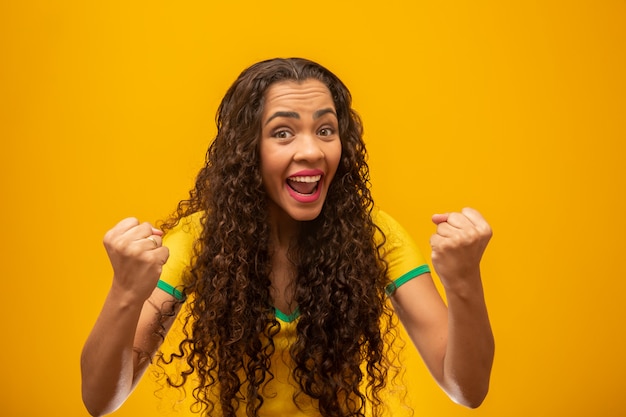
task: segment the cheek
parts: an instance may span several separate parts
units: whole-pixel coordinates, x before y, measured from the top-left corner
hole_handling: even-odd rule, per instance
[[[263,180],[266,181],[272,169],[272,158],[270,157],[271,153],[266,146],[261,145],[259,149],[259,171],[261,174]]]
[[[282,167],[280,155],[275,153],[261,151],[260,156],[260,172],[263,185],[266,190],[271,187],[282,181]]]
[[[340,141],[338,141],[336,145],[331,149],[329,154],[328,155],[329,161],[334,173],[337,169],[342,157],[342,146]]]

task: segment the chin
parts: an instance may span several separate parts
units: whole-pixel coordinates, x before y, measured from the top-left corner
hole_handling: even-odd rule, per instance
[[[322,210],[322,205],[318,206],[320,207],[315,207],[299,208],[288,211],[287,213],[293,220],[298,221],[310,221],[314,220],[319,217]]]
[[[315,220],[321,214],[324,204],[324,199],[319,200],[314,203],[308,203],[304,204],[295,202],[290,199],[286,199],[279,203],[270,200],[269,212],[273,213],[272,217],[278,221],[291,219],[290,220],[298,222],[305,222]]]
[[[307,213],[299,213],[291,215],[292,219],[303,222],[307,221],[311,221],[314,220],[320,216],[321,210],[318,210],[314,211],[310,211]]]

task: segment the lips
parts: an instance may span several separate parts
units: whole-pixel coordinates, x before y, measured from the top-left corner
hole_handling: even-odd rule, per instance
[[[298,193],[307,195],[313,193],[316,189],[318,185],[322,175],[316,175],[314,176],[297,176],[288,178],[287,181],[288,186]]]
[[[297,201],[303,203],[308,203],[316,201],[319,197],[321,193],[321,189],[320,185],[323,177],[323,172],[319,170],[304,170],[296,173],[287,178],[286,183],[289,194]]]

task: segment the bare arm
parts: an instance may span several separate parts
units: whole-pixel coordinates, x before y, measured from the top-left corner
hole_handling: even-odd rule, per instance
[[[173,308],[173,297],[155,287],[168,256],[168,249],[161,246],[161,233],[146,223],[141,224],[135,219],[125,219],[107,233],[104,242],[114,270],[113,282],[98,318],[84,346],[81,358],[82,390],[83,401],[90,414],[97,416],[109,413],[117,409],[127,398],[148,366],[149,359],[157,350],[162,340],[157,334],[162,325],[159,320],[161,309]],[[170,319],[164,326],[168,329],[174,319]]]
[[[398,315],[429,369],[439,384],[454,401],[472,408],[479,406],[487,395],[494,352],[494,342],[484,298],[479,263],[491,235],[491,229],[479,213],[471,209],[465,209],[459,213],[432,216],[438,231],[431,239],[433,265],[443,284],[448,304],[447,308],[441,299],[429,274],[425,274],[409,282],[398,289],[392,299]]]

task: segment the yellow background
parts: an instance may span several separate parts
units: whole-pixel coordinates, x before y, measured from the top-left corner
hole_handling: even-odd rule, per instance
[[[0,136],[2,303],[0,414],[4,416],[86,416],[80,399],[79,354],[108,288],[112,274],[100,241],[107,228],[130,214],[152,222],[165,216],[188,192],[214,130],[213,117],[221,96],[242,69],[258,60],[276,56],[305,56],[328,66],[349,85],[365,124],[376,202],[404,224],[427,254],[431,214],[470,205],[481,209],[496,231],[484,260],[484,279],[497,345],[491,392],[483,406],[474,412],[453,404],[441,393],[416,357],[409,360],[415,416],[616,416],[626,414],[624,401],[626,290],[625,279],[626,191],[626,1],[439,2],[410,0],[360,1],[319,0],[312,2],[266,1],[0,1]],[[152,387],[144,383],[116,416],[158,415]]]

